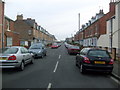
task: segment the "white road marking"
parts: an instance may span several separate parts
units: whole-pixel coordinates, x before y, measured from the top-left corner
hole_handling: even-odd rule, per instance
[[[50,82],[47,88],[47,90],[51,90],[50,89],[52,85]]]
[[[120,85],[120,81],[119,81],[113,77],[110,77],[110,78]]]
[[[61,55],[59,55],[59,60],[61,57]]]
[[[59,61],[57,61],[55,68],[53,72],[56,72],[58,65]]]

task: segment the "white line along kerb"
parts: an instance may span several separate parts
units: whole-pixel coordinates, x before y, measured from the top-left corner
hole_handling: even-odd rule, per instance
[[[59,60],[61,57],[61,55],[59,55]]]
[[[53,72],[56,72],[58,65],[59,61],[57,61],[55,68]]]
[[[51,90],[50,89],[52,85],[50,82],[47,88],[47,90]]]

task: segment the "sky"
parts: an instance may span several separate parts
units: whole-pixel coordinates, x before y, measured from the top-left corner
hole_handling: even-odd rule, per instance
[[[74,36],[74,35],[78,30],[78,15],[80,12],[80,26],[83,24],[87,23],[91,18],[91,17],[96,15],[96,13],[98,13],[100,9],[103,9],[104,13],[110,12],[109,11],[109,4],[110,0],[2,0],[5,1],[5,15],[12,19],[12,20],[16,20],[16,16],[22,14],[24,19],[29,18],[35,19],[38,24],[39,25],[40,25],[50,33],[54,35],[59,40],[64,40],[64,39],[69,37]]]

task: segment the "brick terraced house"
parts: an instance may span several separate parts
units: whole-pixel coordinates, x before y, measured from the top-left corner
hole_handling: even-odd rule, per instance
[[[21,14],[22,15],[17,15],[17,19],[15,21],[15,30],[20,33],[20,45],[23,45],[24,47],[24,45],[29,47],[32,43],[40,42],[44,42],[45,44],[55,41],[55,38],[52,36],[54,35],[52,35],[42,27],[36,23],[35,19],[27,18],[28,19],[23,19],[23,15]]]
[[[99,13],[96,14],[96,16],[92,17],[90,21],[89,19],[89,22],[84,25],[82,25],[82,28],[75,34],[74,39],[74,40],[79,42],[81,45],[86,46],[97,46],[97,42],[100,36],[104,34],[106,34],[107,29],[106,31],[107,25],[107,20],[110,19],[114,14],[115,16],[115,4],[117,4],[113,1],[111,1],[109,5],[109,12],[106,14],[104,14],[103,10],[100,10]]]

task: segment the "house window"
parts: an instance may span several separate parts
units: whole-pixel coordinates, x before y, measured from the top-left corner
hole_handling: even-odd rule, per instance
[[[10,23],[11,22],[7,21],[7,30],[10,30]]]
[[[98,25],[94,26],[96,27],[95,30],[95,34],[98,34]]]
[[[32,30],[28,30],[28,35],[31,35],[32,34]]]
[[[7,46],[12,46],[12,39],[13,41],[12,37],[7,37]]]

